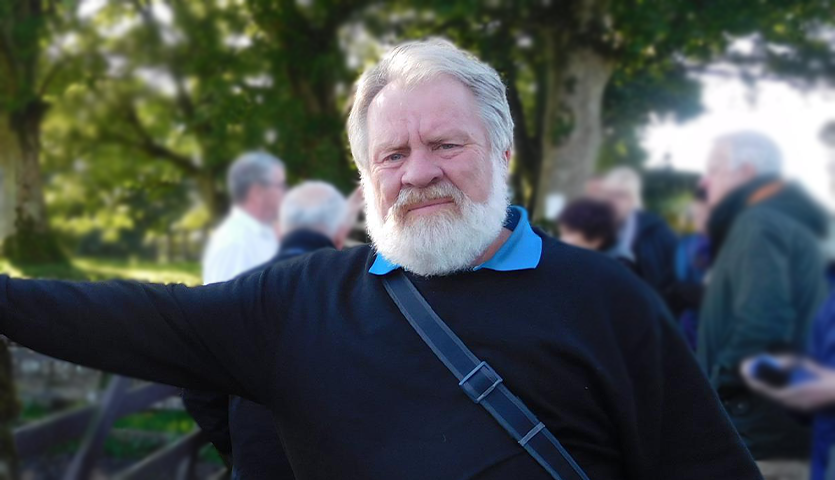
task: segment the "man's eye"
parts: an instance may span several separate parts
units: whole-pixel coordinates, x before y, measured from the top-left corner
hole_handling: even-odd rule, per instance
[[[448,144],[443,144],[439,145],[439,148],[443,150],[450,150],[455,148],[459,146],[456,144],[450,144],[446,143]]]
[[[403,154],[397,153],[388,156],[384,158],[384,161],[397,161],[401,160],[405,158]]]

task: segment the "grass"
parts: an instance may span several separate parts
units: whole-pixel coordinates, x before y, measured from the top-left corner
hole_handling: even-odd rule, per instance
[[[201,285],[201,275],[199,263],[193,262],[182,262],[167,264],[157,264],[152,262],[81,257],[72,259],[70,265],[13,265],[5,259],[0,258],[0,273],[8,274],[15,277],[97,281],[112,279],[124,279],[158,283],[182,283],[188,285]]]

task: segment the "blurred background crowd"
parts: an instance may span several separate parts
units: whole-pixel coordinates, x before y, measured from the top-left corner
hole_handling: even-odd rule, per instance
[[[761,466],[804,479],[814,450],[815,479],[824,479],[835,432],[826,410],[835,404],[827,364],[835,365],[828,338],[835,309],[824,300],[835,276],[835,239],[829,234],[835,176],[835,2],[827,0],[598,1],[218,0],[196,1],[140,0],[1,0],[0,11],[0,271],[22,276],[95,280],[113,277],[195,285],[225,280],[275,257],[367,241],[344,126],[356,76],[390,47],[404,40],[445,37],[494,66],[504,79],[516,129],[509,191],[514,204],[523,205],[537,227],[571,244],[607,254],[650,284],[664,301]],[[185,394],[205,433],[189,437],[196,425],[176,397],[119,410],[129,393],[148,386],[127,386],[97,372],[56,362],[11,345],[0,375],[0,453],[30,478],[80,478],[129,472],[121,478],[163,478],[163,467],[150,477],[128,471],[165,453],[177,475],[222,476],[225,434],[198,418],[220,399]],[[778,373],[802,364],[814,379],[788,399],[779,380],[764,382],[752,362],[767,352]],[[203,446],[211,440],[222,454]]]

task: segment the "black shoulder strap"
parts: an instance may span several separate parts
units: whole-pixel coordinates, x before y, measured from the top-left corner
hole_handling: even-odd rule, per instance
[[[459,381],[459,385],[472,400],[486,409],[503,428],[556,480],[590,480],[560,443],[523,403],[504,386],[501,377],[485,362],[478,359],[438,316],[400,269],[382,279],[388,293],[404,316],[424,341]]]

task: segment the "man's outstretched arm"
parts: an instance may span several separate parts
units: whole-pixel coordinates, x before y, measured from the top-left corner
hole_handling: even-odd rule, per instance
[[[0,333],[23,345],[53,357],[115,373],[184,387],[231,393],[263,402],[268,394],[265,381],[274,365],[271,345],[274,340],[279,300],[273,295],[264,295],[270,281],[270,271],[261,271],[229,282],[194,288],[177,285],[160,285],[123,281],[88,283],[45,280],[23,280],[0,276]]]

